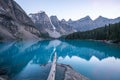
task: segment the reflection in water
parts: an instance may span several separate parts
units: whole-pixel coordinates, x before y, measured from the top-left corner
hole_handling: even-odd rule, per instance
[[[53,55],[53,53],[56,52],[57,54],[57,62],[67,64],[71,66],[77,71],[81,73],[89,78],[93,80],[120,80],[119,73],[120,75],[120,69],[119,71],[120,63],[120,47],[115,45],[106,44],[101,42],[89,41],[70,40],[64,41],[55,40],[51,41],[47,40],[46,41],[32,42],[31,41],[27,42],[1,42],[0,45],[0,75],[6,75],[10,76],[12,80],[21,80],[24,78],[39,80],[39,79],[41,76],[43,80],[46,80],[47,77],[49,72],[50,66],[51,65],[44,65],[52,61]]]

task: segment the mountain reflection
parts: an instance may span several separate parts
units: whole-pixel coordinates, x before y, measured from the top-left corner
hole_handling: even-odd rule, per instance
[[[40,47],[33,52],[37,53],[34,55],[37,57],[33,58],[33,63],[44,64],[46,64],[48,61],[49,63],[50,57],[54,49],[54,47],[57,54],[57,57],[60,57],[65,58],[67,56],[71,57],[73,56],[77,56],[86,60],[90,60],[92,56],[94,56],[100,60],[104,59],[105,58],[111,57],[120,58],[120,53],[119,55],[120,49],[120,47],[115,45],[111,45],[100,42],[90,41],[80,41],[78,40],[74,41],[75,40],[69,41],[69,40],[67,41],[62,41],[56,40],[52,41],[46,41],[38,42],[37,45],[41,45],[42,46],[38,46]]]
[[[111,57],[120,58],[120,47],[115,45],[111,45],[100,42],[92,41],[88,41],[70,40],[65,40],[61,41],[59,40],[55,40],[51,41],[47,40],[45,41],[37,41],[31,42],[33,41],[25,42],[0,42],[0,76],[1,74],[14,75],[16,73],[20,72],[30,61],[32,65],[33,64],[38,64],[43,65],[49,63],[47,62],[51,62],[53,56],[53,52],[56,52],[58,58],[60,57],[65,58],[67,56],[71,58],[72,56],[76,56],[80,58],[82,58],[88,61],[89,60],[90,60],[92,56],[94,56],[100,60],[101,60],[105,58]]]

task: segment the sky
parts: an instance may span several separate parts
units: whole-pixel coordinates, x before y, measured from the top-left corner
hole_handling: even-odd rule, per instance
[[[33,13],[37,13],[41,11],[45,11],[48,16],[55,15],[60,19],[60,20],[64,18],[64,19],[69,20],[71,18],[73,20],[77,20],[86,16],[90,16],[93,20],[97,18],[99,16],[101,16],[109,18],[113,18],[120,17],[120,0],[15,0],[25,11],[28,14]]]

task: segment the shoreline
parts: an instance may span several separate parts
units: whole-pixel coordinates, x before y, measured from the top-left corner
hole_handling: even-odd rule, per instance
[[[109,44],[113,44],[120,45],[120,44],[119,40],[118,42],[111,40],[96,40],[90,39],[88,40],[94,41],[103,42]]]

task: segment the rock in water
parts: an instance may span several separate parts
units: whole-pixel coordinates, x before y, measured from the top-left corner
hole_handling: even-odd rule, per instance
[[[74,70],[68,65],[62,64],[57,64],[56,73],[56,78],[55,76],[56,80],[90,80],[88,78],[78,73]]]

